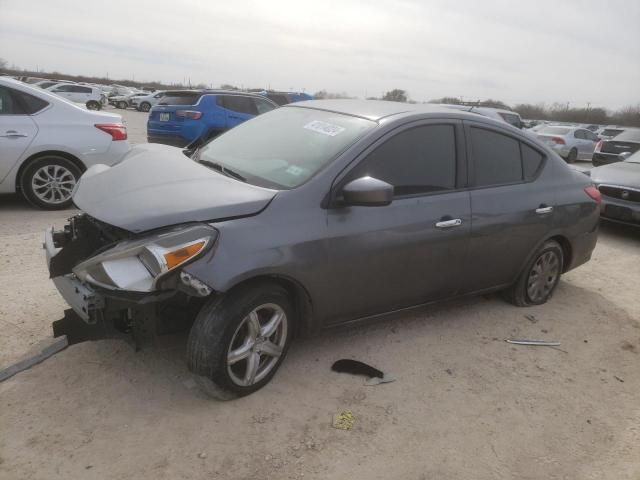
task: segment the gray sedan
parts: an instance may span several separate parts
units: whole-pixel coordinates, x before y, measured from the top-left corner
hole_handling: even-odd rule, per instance
[[[569,163],[573,163],[577,160],[591,160],[597,143],[600,139],[596,134],[585,128],[559,125],[555,126],[551,125],[542,128],[536,131],[538,138],[545,143]]]
[[[92,167],[80,179],[73,200],[82,211],[63,230],[46,232],[45,242],[50,275],[72,310],[53,327],[58,335],[77,323],[102,331],[114,328],[133,335],[138,346],[157,334],[182,327],[190,329],[186,363],[205,390],[220,399],[250,394],[268,383],[280,365],[294,337],[315,334],[322,329],[347,322],[371,320],[441,300],[467,295],[499,291],[516,306],[540,305],[550,299],[562,274],[589,261],[597,239],[600,194],[587,177],[570,169],[551,149],[506,123],[446,107],[388,102],[327,100],[291,104],[244,123],[202,146],[188,160],[179,149],[158,145],[137,146],[119,165]]]
[[[593,168],[590,173],[592,179],[602,194],[601,217],[610,221],[628,224],[640,227],[640,150],[629,157],[623,156],[622,161],[599,167]]]

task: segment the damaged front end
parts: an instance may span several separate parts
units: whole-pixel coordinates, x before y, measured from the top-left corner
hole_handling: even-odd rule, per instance
[[[109,225],[86,214],[81,214],[71,218],[62,231],[55,231],[53,227],[46,231],[44,245],[50,276],[60,293],[72,309],[65,312],[65,318],[53,323],[55,337],[66,333],[70,343],[125,334],[130,335],[137,347],[158,335],[188,328],[205,298],[213,293],[210,287],[182,270],[183,266],[199,259],[215,246],[218,232],[208,224],[192,223],[136,235],[120,228]]]

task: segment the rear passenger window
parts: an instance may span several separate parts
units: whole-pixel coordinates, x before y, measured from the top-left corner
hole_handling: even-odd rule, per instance
[[[27,114],[34,114],[40,111],[50,104],[49,103],[41,99],[23,92],[17,91],[13,91],[13,95],[21,105],[25,109]]]
[[[0,86],[0,115],[7,115],[24,114],[22,109],[12,94],[12,90],[2,86]]]
[[[544,158],[542,154],[525,144],[521,142],[522,156],[522,160],[524,171],[525,180],[529,181],[534,178],[537,172],[541,166]]]
[[[470,130],[472,156],[473,156],[476,186],[488,186],[521,182],[523,178],[523,171],[520,153],[519,142],[511,137],[495,132],[479,128],[473,127]]]
[[[581,130],[576,130],[574,133],[574,137],[578,139],[585,139],[585,136],[583,131]]]
[[[394,186],[394,196],[412,195],[452,189],[455,187],[456,165],[456,150],[454,125],[430,125],[415,128],[402,132],[391,138],[372,152],[349,173],[347,181],[366,176],[370,176],[386,182]]]
[[[235,112],[256,115],[259,113],[254,103],[252,98],[236,95],[223,96],[223,104],[226,109],[231,110]]]

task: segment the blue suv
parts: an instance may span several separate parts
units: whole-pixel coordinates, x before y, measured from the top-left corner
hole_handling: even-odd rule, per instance
[[[151,109],[147,124],[147,138],[149,143],[160,143],[180,147],[184,147],[196,141],[206,141],[235,126],[255,116],[278,107],[276,103],[260,95],[233,91],[207,90],[187,90],[171,92],[164,97]]]

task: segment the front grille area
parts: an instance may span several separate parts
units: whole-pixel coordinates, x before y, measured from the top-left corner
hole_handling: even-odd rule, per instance
[[[613,198],[634,202],[640,202],[640,191],[628,189],[622,187],[602,185],[599,188],[602,195]]]

